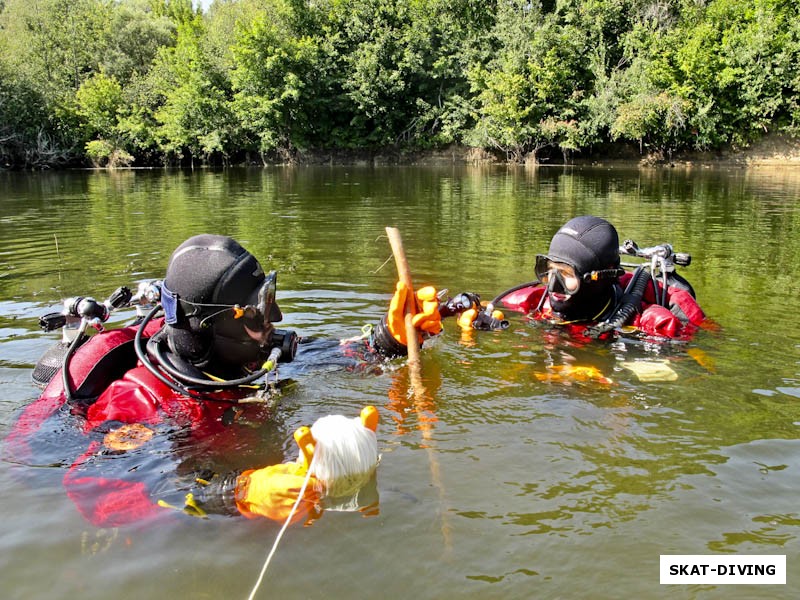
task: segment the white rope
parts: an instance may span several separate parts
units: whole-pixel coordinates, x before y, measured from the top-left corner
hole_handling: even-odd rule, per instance
[[[311,476],[313,466],[316,458],[316,454],[314,454],[307,470],[306,476],[298,494],[298,497],[291,509],[284,524],[278,534],[270,552],[267,557],[261,571],[257,581],[249,595],[248,600],[253,600],[259,588],[266,573],[269,564],[272,558],[275,553],[284,533],[290,524],[298,506],[304,495],[306,488]]]

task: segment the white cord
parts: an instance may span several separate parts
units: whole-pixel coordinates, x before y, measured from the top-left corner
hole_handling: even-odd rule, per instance
[[[314,454],[307,470],[306,476],[298,494],[298,497],[291,509],[284,524],[278,534],[270,552],[267,557],[261,571],[257,581],[247,600],[253,600],[261,584],[267,570],[269,564],[273,556],[284,533],[290,524],[298,506],[304,495],[306,488],[311,476],[313,466],[316,458],[316,454]]]

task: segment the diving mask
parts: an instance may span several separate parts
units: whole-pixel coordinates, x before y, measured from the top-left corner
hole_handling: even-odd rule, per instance
[[[247,305],[243,307],[236,305],[233,308],[235,319],[242,319],[245,326],[250,329],[256,331],[262,331],[267,330],[272,321],[281,321],[282,315],[275,301],[277,276],[276,271],[271,271],[266,276],[264,282],[258,291],[257,300],[257,305]]]
[[[557,284],[559,284],[564,293],[572,295],[579,291],[582,277],[576,272],[574,267],[566,263],[553,261],[543,255],[536,255],[535,273],[540,282],[551,290],[555,289]]]
[[[582,282],[588,282],[606,279],[615,279],[624,273],[624,269],[618,268],[595,270],[580,275],[573,266],[567,263],[555,261],[544,255],[536,255],[535,273],[540,282],[551,291],[562,292],[569,295],[576,295],[581,287]]]

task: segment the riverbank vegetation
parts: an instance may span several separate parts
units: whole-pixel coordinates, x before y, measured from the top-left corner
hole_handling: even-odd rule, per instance
[[[800,123],[800,5],[796,0],[351,0],[216,0],[204,14],[188,0],[0,0],[0,166],[38,168],[90,164],[102,166],[180,164],[225,164],[299,160],[322,153],[378,150],[415,151],[460,145],[488,151],[512,161],[585,156],[614,144],[629,144],[642,153],[668,157],[679,152],[744,147],[769,132],[797,136]]]

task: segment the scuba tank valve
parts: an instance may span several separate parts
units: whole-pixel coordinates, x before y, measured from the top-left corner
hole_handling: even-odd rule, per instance
[[[633,256],[657,261],[662,270],[670,271],[674,270],[674,265],[683,266],[690,266],[692,258],[688,253],[675,252],[672,245],[666,243],[641,249],[635,241],[628,239],[619,247],[619,254],[624,255]]]
[[[101,303],[90,297],[77,297],[69,298],[64,301],[64,307],[61,312],[49,313],[39,319],[40,328],[47,332],[62,328],[77,329],[80,322],[84,319],[99,331],[103,330],[102,323],[108,320],[111,312],[128,304],[132,296],[129,288],[123,286],[114,291],[106,301]]]
[[[161,291],[162,283],[159,279],[152,281],[143,281],[139,283],[137,290],[130,300],[130,305],[135,306],[137,319],[142,320],[149,310],[159,304],[161,299]]]
[[[46,333],[62,328],[62,339],[47,351],[34,368],[33,379],[37,384],[44,387],[61,368],[66,398],[71,401],[73,397],[72,385],[68,375],[70,358],[75,351],[87,338],[85,334],[86,328],[90,325],[99,331],[103,331],[103,324],[114,310],[127,305],[131,298],[131,291],[126,287],[119,287],[103,304],[90,297],[76,297],[65,299],[62,312],[49,313],[39,318],[39,325]]]
[[[667,303],[667,290],[671,280],[678,280],[691,289],[687,282],[675,274],[675,266],[689,266],[691,262],[691,255],[687,253],[679,253],[674,251],[673,246],[667,243],[641,249],[635,241],[628,239],[619,248],[620,255],[627,255],[645,259],[650,261],[649,272],[657,298],[657,302],[664,307]],[[658,294],[658,285],[659,277],[662,289],[661,294]],[[624,265],[631,267],[638,267],[643,265]]]
[[[691,262],[691,254],[674,252],[673,246],[667,243],[641,249],[635,241],[628,239],[619,248],[620,255],[633,256],[651,261],[649,263],[633,264],[624,264],[629,267],[635,267],[633,274],[614,312],[605,320],[589,327],[585,331],[585,335],[592,338],[597,338],[606,333],[619,329],[631,321],[640,308],[647,286],[652,282],[653,291],[657,304],[667,307],[667,296],[669,285],[676,281],[683,281],[694,297],[694,294],[687,282],[675,273],[675,266],[689,266]],[[659,294],[659,282],[661,290]]]

